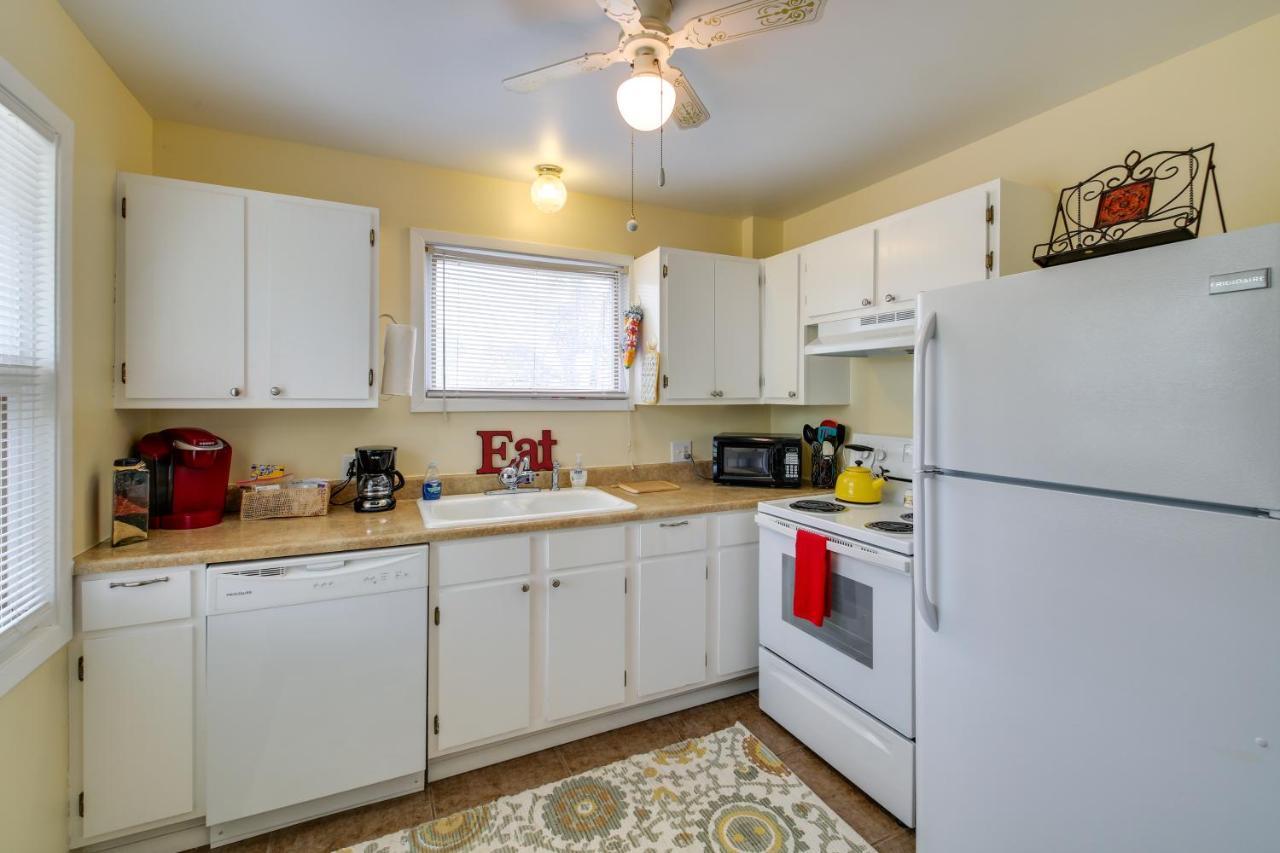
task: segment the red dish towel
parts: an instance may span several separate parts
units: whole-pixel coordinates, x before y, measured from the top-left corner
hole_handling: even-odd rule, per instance
[[[793,600],[793,613],[796,617],[805,619],[821,628],[826,617],[830,616],[830,604],[828,596],[828,563],[827,540],[818,534],[805,530],[798,530],[796,540],[795,582]]]

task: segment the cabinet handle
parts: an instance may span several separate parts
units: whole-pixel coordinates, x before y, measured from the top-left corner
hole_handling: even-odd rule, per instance
[[[525,583],[521,585],[521,591],[527,593],[530,589],[530,585],[527,583]]]
[[[683,527],[689,524],[689,520],[684,520],[677,522],[672,522],[668,523],[664,522],[659,524],[659,528],[668,528]]]
[[[561,586],[561,582],[558,578],[552,580],[551,585],[554,588],[558,588]]]
[[[864,297],[861,301],[861,305],[865,307],[871,306],[873,303],[871,299]]]
[[[791,398],[795,398],[798,396],[796,391],[789,391],[788,393],[788,397]]]
[[[890,292],[889,294],[885,294],[884,299],[885,303],[891,303],[896,301],[896,296]]]
[[[238,387],[232,387],[229,391],[229,395],[233,398],[241,396],[241,389]]]
[[[109,583],[109,589],[122,588],[134,588],[143,587],[159,583],[169,582],[170,578],[166,576],[142,580],[125,582],[113,582]]]
[[[282,393],[282,389],[278,386],[272,386],[270,389],[271,396],[275,397],[279,397]]]

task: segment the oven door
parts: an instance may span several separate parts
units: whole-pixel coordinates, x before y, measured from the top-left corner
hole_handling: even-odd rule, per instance
[[[777,480],[775,462],[779,446],[773,442],[760,441],[748,443],[735,443],[726,441],[717,444],[717,452],[715,476],[716,481],[726,483],[771,485]]]
[[[906,556],[827,535],[831,612],[821,628],[793,615],[796,525],[769,516],[756,515],[761,531],[759,546],[759,596],[761,645],[909,738],[913,736],[913,626],[911,560]]]

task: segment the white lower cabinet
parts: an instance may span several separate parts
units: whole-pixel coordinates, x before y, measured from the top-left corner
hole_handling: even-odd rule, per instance
[[[438,748],[442,750],[528,728],[530,721],[530,641],[531,585],[528,576],[442,588],[436,597],[439,619],[434,636],[434,695],[437,709],[432,719]]]
[[[136,628],[97,635],[84,641],[83,746],[84,836],[92,837],[189,813],[195,808],[194,769],[195,741],[195,676],[196,626],[179,623]]]
[[[553,571],[546,583],[545,715],[548,720],[558,720],[621,704],[625,700],[626,634],[626,566],[620,564],[568,571]]]
[[[707,557],[704,549],[696,552],[640,561],[636,570],[638,604],[636,674],[637,695],[647,696],[706,681],[706,605]]]
[[[712,563],[712,590],[716,620],[716,648],[713,670],[716,675],[725,676],[757,668],[758,653],[758,546],[753,544],[719,548]]]

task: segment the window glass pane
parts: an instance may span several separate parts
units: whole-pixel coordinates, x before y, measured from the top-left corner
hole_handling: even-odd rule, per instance
[[[622,392],[619,350],[622,273],[621,269],[577,262],[498,253],[432,249],[428,266],[428,391],[455,395],[476,394],[520,396],[620,396]]]

